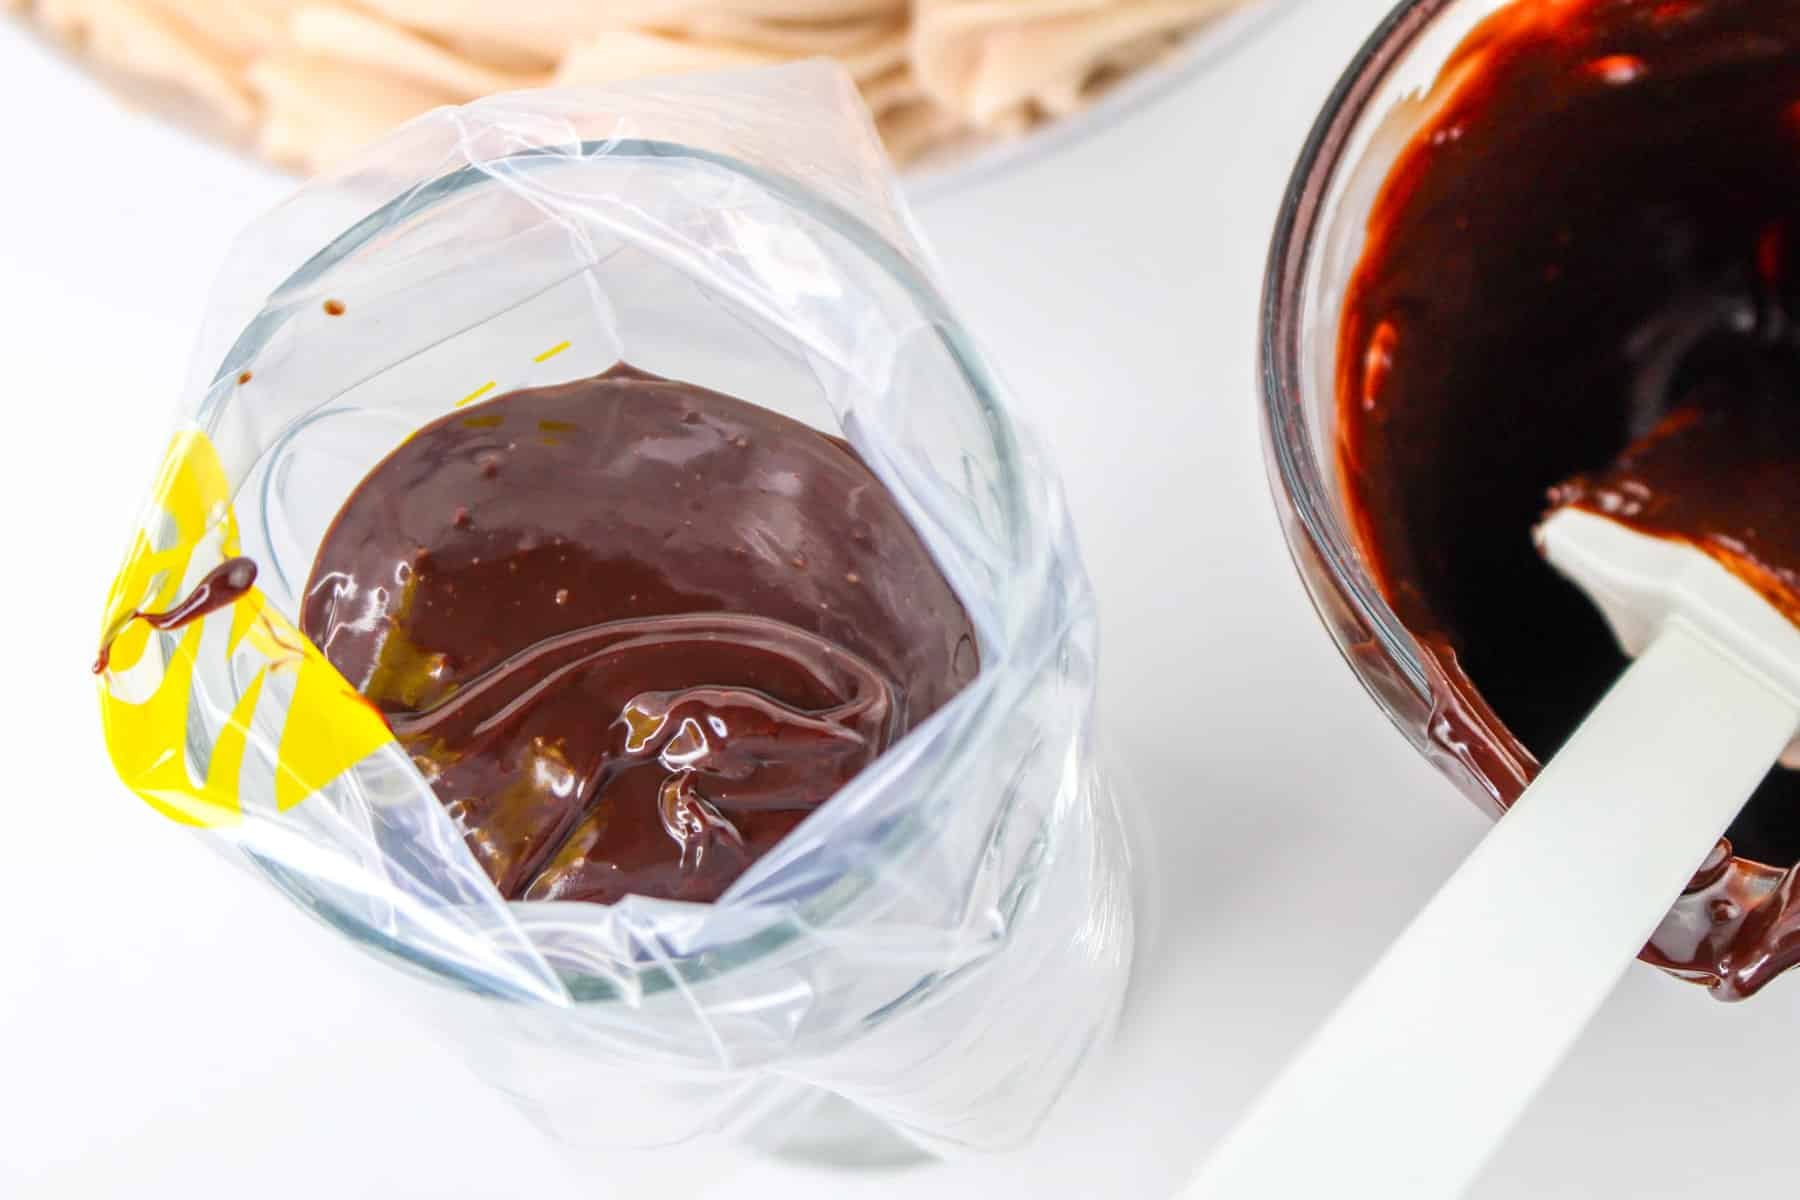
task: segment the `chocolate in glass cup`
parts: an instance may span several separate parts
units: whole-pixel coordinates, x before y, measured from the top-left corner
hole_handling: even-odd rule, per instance
[[[1476,800],[1497,813],[1512,802],[1621,669],[1624,661],[1592,605],[1537,557],[1529,535],[1556,484],[1598,471],[1669,418],[1750,404],[1781,412],[1800,401],[1800,343],[1794,340],[1800,237],[1800,6],[1789,0],[1482,0],[1417,0],[1397,9],[1358,55],[1310,137],[1281,213],[1266,285],[1262,353],[1268,461],[1290,546],[1315,604],[1359,678],[1407,737]],[[1642,957],[1729,1000],[1752,994],[1800,958],[1795,864],[1800,858],[1800,775],[1777,768],[1704,863]],[[1785,417],[1749,424],[1786,438],[1794,423]]]
[[[1094,611],[1050,468],[1015,421],[965,332],[916,262],[882,176],[787,175],[754,154],[753,125],[706,80],[654,84],[682,104],[643,103],[632,128],[721,108],[740,154],[617,134],[615,117],[590,91],[479,103],[407,126],[363,164],[391,200],[350,212],[331,181],[312,185],[243,245],[237,268],[263,268],[271,240],[326,247],[274,285],[241,285],[241,308],[217,304],[191,421],[215,447],[260,596],[301,626],[310,574],[346,500],[388,456],[433,450],[433,421],[478,432],[516,409],[503,397],[588,389],[608,372],[626,390],[679,379],[675,438],[646,440],[669,450],[696,428],[722,462],[767,429],[793,432],[854,491],[875,476],[891,497],[873,522],[845,495],[851,547],[784,547],[781,571],[834,570],[817,597],[833,605],[897,582],[853,562],[858,533],[900,544],[902,521],[919,539],[903,556],[942,575],[886,598],[952,608],[923,624],[946,635],[905,726],[843,758],[831,797],[761,839],[755,856],[685,898],[628,893],[611,903],[500,892],[404,746],[390,743],[299,803],[249,807],[233,844],[296,902],[385,961],[445,986],[415,994],[428,1022],[450,1029],[457,1053],[570,1146],[660,1146],[721,1134],[837,1159],[887,1155],[896,1128],[909,1146],[945,1151],[1013,1146],[1031,1132],[1115,1017],[1125,984],[1131,925],[1121,828],[1091,754]],[[923,636],[872,645],[820,624],[851,656],[782,633],[780,661],[800,730],[832,748],[864,693],[862,666],[896,677]],[[190,749],[203,758],[239,700],[260,684],[238,657],[202,655]],[[557,454],[604,456],[561,415],[543,412],[524,431],[537,480]],[[432,512],[451,530],[479,536],[491,496]],[[798,628],[800,613],[758,613],[741,598],[705,589],[698,612],[734,609]],[[817,652],[846,670],[818,695],[791,675]],[[763,85],[818,113],[798,67]],[[1031,1023],[1016,1021],[1015,997],[1036,990],[1057,1002]],[[795,163],[791,118],[764,150]],[[510,469],[503,459],[467,462],[474,483]],[[673,525],[727,518],[679,507]],[[555,607],[571,576],[533,598]],[[645,615],[681,625],[694,611]]]

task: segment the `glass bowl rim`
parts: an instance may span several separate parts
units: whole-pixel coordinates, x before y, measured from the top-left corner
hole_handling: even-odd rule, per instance
[[[1402,0],[1366,39],[1333,88],[1309,134],[1284,194],[1266,268],[1259,320],[1259,379],[1269,478],[1279,503],[1291,506],[1295,520],[1282,522],[1284,536],[1313,604],[1328,629],[1333,629],[1320,588],[1355,617],[1420,701],[1430,706],[1434,694],[1421,652],[1360,559],[1333,499],[1333,492],[1310,449],[1300,349],[1308,268],[1321,235],[1325,199],[1342,166],[1353,135],[1380,87],[1438,16],[1458,0]],[[1342,638],[1333,635],[1341,654],[1383,710],[1398,724],[1401,718],[1369,680],[1366,667],[1354,660]],[[1307,570],[1299,555],[1309,549],[1324,566],[1323,580]]]

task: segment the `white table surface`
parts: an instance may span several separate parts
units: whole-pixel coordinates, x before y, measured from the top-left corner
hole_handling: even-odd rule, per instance
[[[384,972],[125,793],[103,761],[89,676],[101,599],[165,438],[186,353],[212,272],[235,228],[287,188],[284,180],[128,114],[14,27],[0,23],[6,174],[0,186],[0,365],[11,422],[0,478],[9,530],[4,586],[9,767],[0,867],[0,1196],[625,1197],[1164,1197],[1482,832],[1483,819],[1392,732],[1337,657],[1290,569],[1266,495],[1252,386],[1256,299],[1276,202],[1311,116],[1385,0],[1312,0],[1290,11],[1236,55],[1115,126],[971,186],[927,195],[919,208],[955,298],[1059,453],[1104,612],[1107,726],[1155,831],[1146,860],[1158,913],[1120,1039],[1026,1152],[988,1161],[846,1175],[745,1156],[666,1153],[572,1165],[386,1000]],[[1481,1198],[1724,1196],[1793,1184],[1800,985],[1791,980],[1736,1009],[1638,966],[1483,1178]],[[1345,1181],[1343,1196],[1380,1195],[1380,1181]]]

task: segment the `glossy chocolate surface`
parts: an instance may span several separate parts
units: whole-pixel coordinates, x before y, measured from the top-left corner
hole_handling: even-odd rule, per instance
[[[1559,499],[1626,508],[1631,519],[1791,584],[1800,534],[1795,482],[1800,456],[1796,431],[1800,354],[1800,0],[1521,0],[1489,18],[1453,55],[1374,205],[1363,255],[1349,287],[1339,342],[1340,465],[1361,546],[1395,612],[1425,648],[1445,712],[1441,739],[1508,804],[1598,700],[1625,663],[1594,607],[1537,556],[1530,533],[1559,482],[1580,477]],[[1800,958],[1800,923],[1786,871],[1800,858],[1800,774],[1774,771],[1729,833],[1730,848],[1713,856],[1646,955],[1733,998],[1751,993]],[[1697,463],[1704,478],[1682,477],[1677,462]]]
[[[1551,506],[1574,506],[1598,513],[1645,533],[1690,544],[1719,561],[1792,620],[1800,623],[1800,347],[1797,343],[1791,362],[1766,364],[1755,356],[1711,378],[1604,471],[1578,477],[1551,491]],[[1778,374],[1773,368],[1784,366],[1792,373]]]
[[[301,628],[383,713],[465,835],[478,860],[508,898],[613,901],[629,894],[709,902],[898,737],[943,705],[977,673],[975,636],[964,610],[893,496],[848,445],[780,415],[724,395],[619,366],[596,378],[507,394],[427,424],[375,468],[348,499],[322,543],[305,596]]]

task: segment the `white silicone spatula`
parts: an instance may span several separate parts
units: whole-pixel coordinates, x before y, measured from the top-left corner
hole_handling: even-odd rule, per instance
[[[1539,527],[1540,549],[1594,599],[1635,661],[1559,754],[1228,1137],[1187,1194],[1195,1200],[1299,1200],[1329,1196],[1454,1198],[1466,1188],[1593,1015],[1764,775],[1800,732],[1800,630],[1745,583],[1696,548],[1640,533],[1585,510],[1564,508]]]

